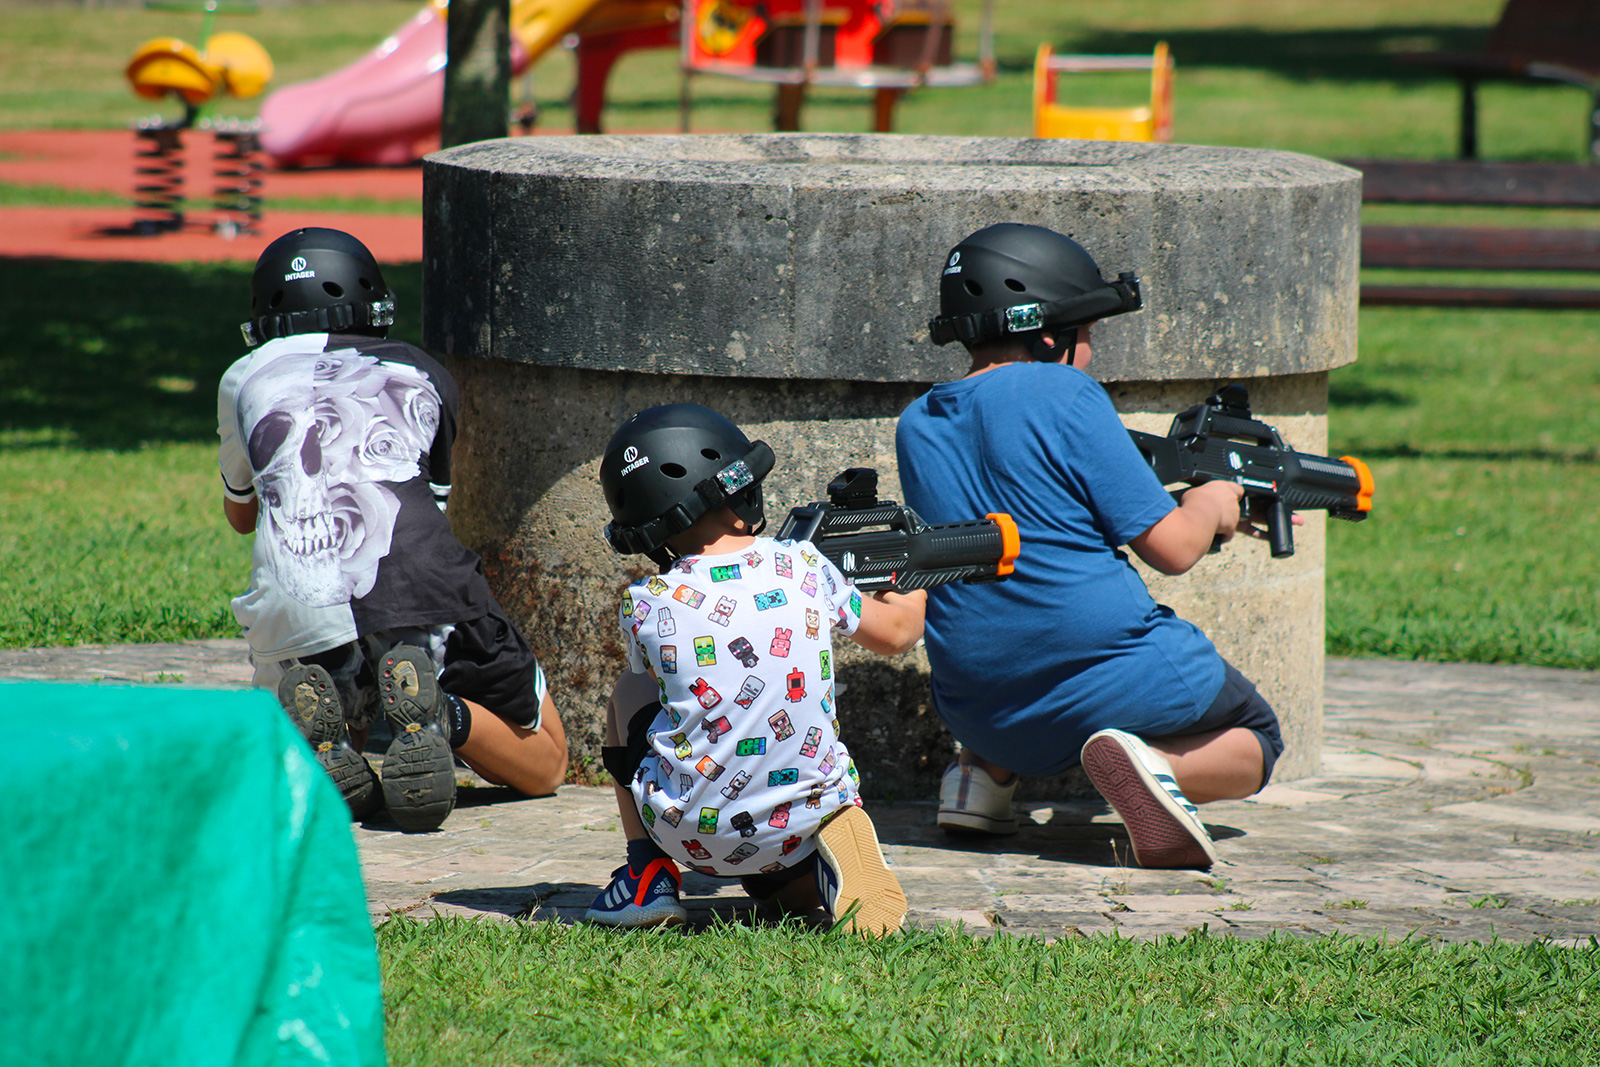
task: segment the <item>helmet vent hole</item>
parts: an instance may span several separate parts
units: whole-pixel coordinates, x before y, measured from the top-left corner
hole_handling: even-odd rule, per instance
[[[365,277],[361,277],[359,280],[360,287],[364,290],[371,291],[373,288],[372,282]]]
[[[722,458],[720,453],[713,449],[707,448],[701,450],[701,454],[707,459],[713,462],[719,462]]]
[[[679,464],[672,462],[666,462],[661,465],[661,472],[668,477],[675,479],[680,479],[686,476],[687,472],[686,468]]]
[[[283,290],[276,290],[271,297],[269,303],[269,308],[276,308],[282,303],[285,294]]]
[[[343,297],[345,291],[338,285],[330,281],[324,281],[322,287],[329,295],[335,299],[339,299]]]
[[[969,294],[973,296],[983,296],[983,287],[971,278],[967,278],[963,282],[964,287]]]
[[[1021,281],[1007,277],[1005,284],[1007,288],[1015,292],[1027,292],[1026,287]]]

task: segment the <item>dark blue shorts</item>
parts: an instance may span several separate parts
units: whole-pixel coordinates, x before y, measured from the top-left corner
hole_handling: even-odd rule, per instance
[[[1252,730],[1260,744],[1263,758],[1262,787],[1268,783],[1276,761],[1284,749],[1278,716],[1252,683],[1230,663],[1224,661],[1225,675],[1221,689],[1209,708],[1200,718],[1182,730],[1164,736],[1175,737],[1206,733],[1237,727]]]

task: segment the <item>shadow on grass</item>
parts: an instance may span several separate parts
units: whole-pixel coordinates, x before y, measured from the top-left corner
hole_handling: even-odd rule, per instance
[[[1387,388],[1335,378],[1329,381],[1328,400],[1330,407],[1354,408],[1366,407],[1409,408],[1416,406],[1416,398],[1410,394]]]
[[[150,443],[215,441],[216,435],[216,390],[223,372],[245,351],[238,326],[248,316],[250,266],[242,264],[105,263],[55,259],[0,257],[0,393],[0,440],[11,448],[43,445],[122,450]],[[385,277],[395,290],[404,325],[394,335],[416,343],[420,324],[421,267],[385,267]]]

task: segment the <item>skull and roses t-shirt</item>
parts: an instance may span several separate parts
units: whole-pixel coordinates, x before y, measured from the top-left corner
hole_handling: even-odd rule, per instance
[[[493,603],[477,557],[456,541],[440,505],[448,491],[458,395],[455,384],[443,367],[425,353],[403,342],[351,335],[301,334],[270,341],[233,364],[219,388],[219,461],[227,497],[240,502],[259,500],[250,589],[232,603],[254,654],[271,660],[310,655],[382,630],[452,624],[481,617]]]

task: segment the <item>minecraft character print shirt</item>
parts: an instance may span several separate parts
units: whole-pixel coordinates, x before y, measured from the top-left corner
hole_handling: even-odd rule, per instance
[[[842,806],[857,802],[857,774],[839,734],[833,683],[832,633],[852,634],[860,624],[861,595],[811,543],[759,538],[741,553],[683,558],[665,573],[636,582],[624,593],[619,616],[632,670],[654,672],[664,704],[650,727],[650,748],[630,786],[650,835],[674,858],[703,873],[730,876],[779,871],[809,857],[820,821]]]

